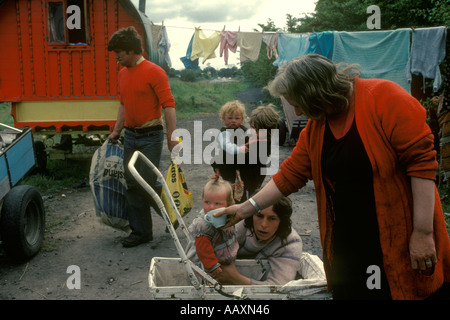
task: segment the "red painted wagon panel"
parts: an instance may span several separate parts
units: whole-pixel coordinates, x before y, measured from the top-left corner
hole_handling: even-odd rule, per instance
[[[82,126],[86,131],[92,126],[106,125],[111,127],[115,121],[118,104],[117,74],[119,69],[112,52],[107,52],[107,44],[111,35],[121,27],[135,26],[145,41],[144,51],[150,53],[151,34],[145,32],[144,24],[149,22],[144,20],[130,1],[120,0],[5,0],[0,6],[0,40],[4,45],[0,62],[0,101],[12,102],[12,112],[16,127],[29,126],[36,130],[47,127],[55,127],[58,132],[67,127]],[[80,9],[82,28],[70,30],[64,22],[65,29],[58,28],[58,14],[63,13],[65,22],[72,16],[73,12],[65,13],[68,6],[74,4]],[[101,106],[103,114],[92,118],[84,118],[89,105]],[[65,113],[60,108],[72,108],[73,105],[80,109],[79,115],[73,111]],[[99,100],[105,100],[103,104],[93,103]],[[36,112],[35,108],[41,108],[42,113]],[[55,114],[61,115],[59,119],[54,119]],[[73,39],[82,42],[71,43]]]

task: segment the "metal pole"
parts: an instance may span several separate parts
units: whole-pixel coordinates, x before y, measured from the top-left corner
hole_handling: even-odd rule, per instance
[[[145,12],[146,1],[144,0],[139,0],[139,11],[143,12],[144,14]]]

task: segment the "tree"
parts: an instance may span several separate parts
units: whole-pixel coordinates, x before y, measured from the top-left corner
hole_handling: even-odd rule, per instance
[[[374,3],[373,0],[317,0],[315,12],[301,17],[295,17],[290,14],[286,14],[286,24],[284,29],[278,28],[270,18],[266,24],[257,24],[265,31],[278,31],[283,30],[293,33],[331,31],[367,31],[367,20],[371,14],[367,12],[367,8]],[[381,30],[391,30],[401,28],[416,27],[414,28],[448,25],[450,24],[450,9],[449,0],[377,0],[376,4],[381,10]],[[274,58],[270,59],[267,58],[265,46],[263,44],[258,60],[254,62],[247,62],[240,67],[246,79],[261,87],[266,85],[276,74],[277,69],[273,64]]]
[[[210,66],[207,67],[203,69],[203,74],[207,74],[210,76],[208,77],[214,78],[216,77],[218,72],[217,71],[216,69]]]
[[[189,82],[194,82],[202,78],[202,72],[199,67],[196,69],[185,69],[181,70],[180,74],[180,78],[182,81]]]
[[[274,21],[269,18],[267,22],[267,25],[262,24],[258,24],[259,27],[264,31],[280,31],[280,29],[276,27]],[[259,32],[262,30],[258,30],[254,29],[255,32]]]
[[[296,32],[329,31],[363,31],[367,30],[366,22],[369,15],[366,10],[370,5],[374,4],[372,0],[318,0],[316,4],[315,13],[297,19],[298,24],[291,29]],[[450,19],[450,6],[448,0],[377,0],[376,5],[380,8],[381,14],[381,29],[386,30],[413,27],[427,27],[443,25],[449,25]]]

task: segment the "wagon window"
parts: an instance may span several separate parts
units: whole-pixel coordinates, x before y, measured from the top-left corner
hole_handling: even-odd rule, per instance
[[[83,45],[88,43],[88,37],[89,33],[88,30],[87,15],[87,11],[86,0],[67,0],[67,21],[66,25],[68,29],[68,38],[69,44],[74,45]]]
[[[48,7],[49,13],[49,34],[50,42],[60,42],[65,43],[65,22],[64,13],[63,9],[64,7],[62,2],[50,2]]]
[[[48,0],[48,33],[49,31],[48,41],[54,44],[69,45],[87,45],[89,42],[89,28],[87,6],[86,0],[77,0],[55,1]]]

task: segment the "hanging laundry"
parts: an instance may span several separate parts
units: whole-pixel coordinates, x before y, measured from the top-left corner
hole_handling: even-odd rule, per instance
[[[361,73],[363,78],[378,78],[390,80],[397,83],[410,93],[410,87],[405,76],[406,65],[409,59],[410,29],[400,29],[393,31],[346,32],[334,32],[333,58],[332,59],[334,63],[344,62],[350,64],[359,64]]]
[[[208,38],[205,34],[200,28],[195,28],[194,38],[193,40],[192,47],[191,60],[194,60],[198,58],[203,58],[202,64],[204,64],[206,60],[211,59],[216,57],[215,50],[218,46],[220,42],[221,38],[221,31],[214,31]]]
[[[285,64],[297,57],[302,56],[306,54],[309,46],[309,34],[289,34],[281,33],[278,38],[277,45],[278,53],[278,57],[273,63],[273,65],[277,66]]]
[[[236,53],[237,47],[237,32],[229,31],[223,31],[221,35],[220,48],[220,57],[224,56],[225,65],[228,65],[228,59],[229,55],[228,51],[230,51],[234,53]]]
[[[180,59],[184,65],[186,69],[194,69],[198,68],[198,58],[194,60],[191,60],[192,45],[194,37],[194,33],[190,41],[186,52],[186,56],[185,57],[181,57]]]
[[[169,55],[169,51],[171,46],[167,33],[166,28],[165,26],[162,26],[161,33],[161,39],[158,44],[158,49],[160,53],[160,56],[163,57],[168,66],[171,67],[172,65],[171,60]]]
[[[272,57],[277,58],[278,56],[277,47],[277,43],[279,35],[279,33],[263,33],[262,38],[263,36],[262,41],[266,44],[267,48],[267,57],[272,60]]]
[[[262,39],[262,33],[254,32],[244,32],[238,31],[238,45],[240,49],[240,62],[243,63],[249,61],[255,61],[258,59],[261,47]]]
[[[447,27],[435,27],[431,28],[414,29],[412,33],[412,40],[410,57],[407,65],[406,76],[409,84],[412,80],[412,74],[422,74],[424,83],[423,89],[425,93],[425,79],[434,79],[433,86],[434,92],[438,91],[442,81],[439,65],[445,57],[445,51],[447,31]]]
[[[153,23],[150,27],[151,29],[152,39],[151,50],[157,52],[158,50],[158,45],[162,38],[162,25],[155,25]]]
[[[327,31],[318,33],[315,32],[310,34],[309,39],[309,45],[307,53],[316,53],[331,59],[333,55],[334,31]]]

